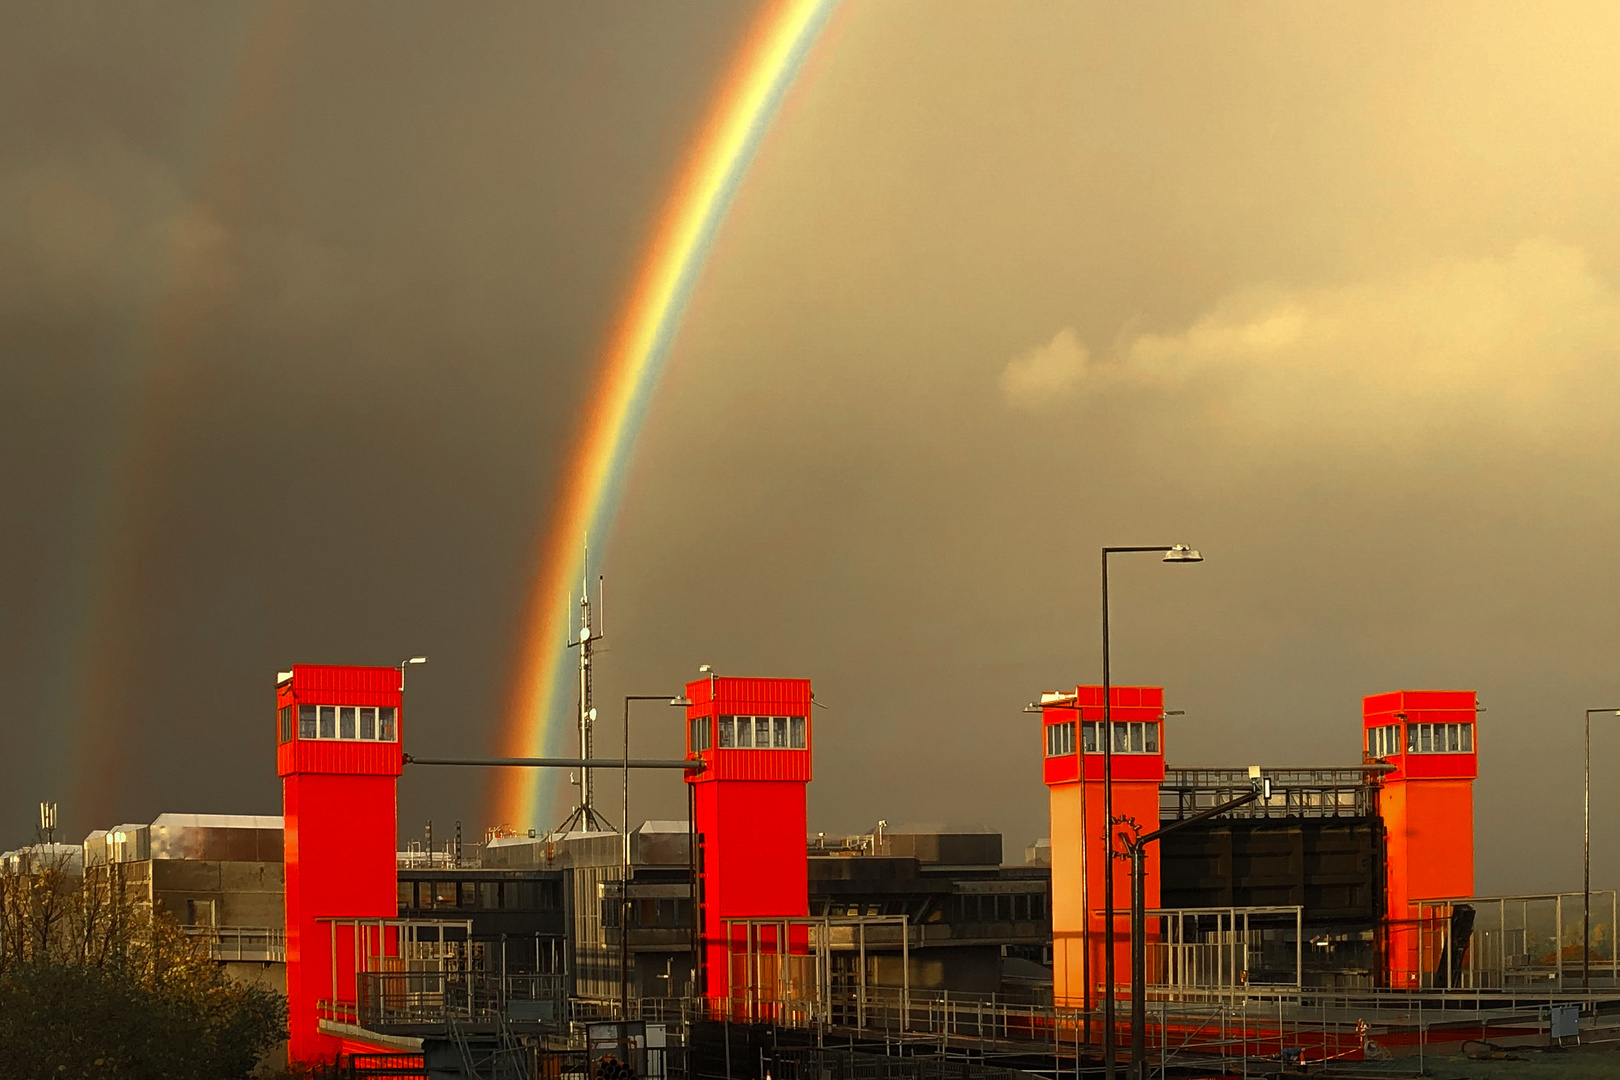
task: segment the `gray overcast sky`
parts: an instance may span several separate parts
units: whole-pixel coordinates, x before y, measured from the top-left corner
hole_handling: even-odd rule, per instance
[[[1192,541],[1209,559],[1194,569],[1121,561],[1115,580],[1116,679],[1167,686],[1172,764],[1353,764],[1361,695],[1394,688],[1477,688],[1482,698],[1477,881],[1482,893],[1578,885],[1581,709],[1620,702],[1614,663],[1620,224],[1613,211],[1620,16],[1610,5],[918,5],[891,0],[843,7],[777,121],[718,241],[641,440],[608,560],[611,641],[599,672],[602,697],[673,689],[705,661],[725,672],[810,675],[822,700],[811,828],[830,832],[910,820],[979,821],[1005,831],[1010,855],[1047,829],[1030,698],[1098,675],[1097,553],[1102,544]],[[288,662],[433,660],[412,676],[412,750],[483,750],[505,696],[537,532],[603,337],[670,177],[752,10],[742,5],[429,7],[32,9],[14,16],[0,52],[0,737],[2,835],[23,840],[37,800],[58,797],[70,831],[179,811],[274,812],[269,676]],[[400,827],[483,825],[473,776],[406,776]],[[1618,729],[1595,733],[1594,879],[1620,884]],[[681,814],[678,785],[647,779],[631,816]],[[641,719],[637,751],[674,751],[680,726],[659,713]]]

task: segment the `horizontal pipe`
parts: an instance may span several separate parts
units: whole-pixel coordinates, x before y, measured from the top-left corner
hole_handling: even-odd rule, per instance
[[[1386,763],[1373,763],[1371,764],[1323,766],[1280,767],[1268,766],[1263,767],[1263,773],[1270,774],[1285,772],[1346,772],[1351,771],[1374,772],[1393,772],[1398,766]],[[1167,766],[1167,772],[1247,772],[1248,766],[1237,767],[1225,766]]]
[[[699,760],[632,759],[627,762],[620,759],[604,758],[424,758],[407,754],[403,756],[406,764],[457,766],[600,769],[678,769],[695,772],[705,770],[705,764]]]

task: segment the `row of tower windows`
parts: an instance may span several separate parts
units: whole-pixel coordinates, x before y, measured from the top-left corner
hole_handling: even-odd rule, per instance
[[[396,742],[396,711],[394,707],[370,707],[299,705],[297,709],[297,736],[299,740],[346,740]],[[294,706],[284,706],[279,710],[280,740],[285,743],[293,738]]]
[[[768,749],[805,749],[807,744],[806,718],[801,716],[719,716],[718,721],[718,747],[725,748]],[[711,745],[710,718],[702,717],[690,720],[690,744],[693,751],[709,749]]]
[[[1444,753],[1471,753],[1473,749],[1473,725],[1469,723],[1448,723],[1444,724],[1407,724],[1404,751],[1409,754]],[[1393,724],[1368,729],[1367,748],[1369,756],[1376,758],[1388,757],[1402,752],[1400,724]]]
[[[1159,752],[1159,723],[1154,722],[1112,722],[1113,736],[1112,752],[1118,754],[1155,754]],[[1075,722],[1071,721],[1047,726],[1047,757],[1067,756],[1075,752]],[[1084,753],[1102,753],[1102,722],[1089,721],[1080,726]]]

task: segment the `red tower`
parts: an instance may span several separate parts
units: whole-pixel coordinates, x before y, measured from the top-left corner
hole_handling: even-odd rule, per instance
[[[700,987],[710,1001],[742,997],[747,989],[742,971],[732,972],[732,959],[753,948],[762,953],[778,949],[772,928],[761,929],[762,939],[746,942],[744,929],[728,925],[727,920],[805,918],[808,914],[806,787],[811,778],[811,683],[806,679],[713,677],[687,683],[688,758],[702,759],[705,769],[689,774],[698,844],[698,924],[702,937]],[[758,972],[748,976],[768,987],[774,978]],[[802,951],[800,941],[781,943],[784,951]]]
[[[295,1061],[330,1059],[342,1048],[340,1040],[319,1033],[318,1002],[335,983],[353,985],[353,950],[331,950],[331,927],[318,921],[324,918],[397,918],[396,888],[397,780],[402,770],[400,672],[397,668],[296,665],[279,677],[277,687],[278,772],[283,784],[288,999],[290,1010],[290,1058]],[[335,973],[334,962],[351,970]]]
[[[1058,1006],[1091,1009],[1098,998],[1105,970],[1104,876],[1108,871],[1103,791],[1103,699],[1101,686],[1079,686],[1072,695],[1047,695],[1043,716],[1044,779],[1049,788],[1054,956],[1054,1001]],[[1164,778],[1163,691],[1160,687],[1113,686],[1111,690],[1113,809],[1115,816],[1129,818],[1144,833],[1159,825],[1159,789]],[[1128,992],[1130,972],[1129,940],[1130,874],[1127,860],[1114,859],[1116,983]],[[1146,851],[1146,906],[1155,908],[1160,901],[1159,845],[1153,844]]]
[[[1364,751],[1367,762],[1392,764],[1394,770],[1383,775],[1377,797],[1378,812],[1384,824],[1386,849],[1386,961],[1390,987],[1400,989],[1419,987],[1424,970],[1432,970],[1439,957],[1421,956],[1416,900],[1472,896],[1474,888],[1472,783],[1477,776],[1477,702],[1473,691],[1398,691],[1364,697]]]

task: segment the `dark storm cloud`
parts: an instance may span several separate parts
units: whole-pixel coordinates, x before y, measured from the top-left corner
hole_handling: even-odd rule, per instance
[[[273,672],[291,661],[385,663],[422,651],[434,661],[412,690],[417,745],[476,750],[488,744],[508,673],[513,629],[560,446],[642,237],[747,11],[590,14],[574,6],[511,6],[456,13],[421,4],[337,9],[269,5],[135,10],[41,9],[11,15],[0,61],[0,451],[4,451],[0,580],[0,748],[10,775],[0,808],[13,840],[24,839],[37,799],[60,798],[69,832],[174,810],[264,812],[278,805],[266,718]],[[401,819],[473,817],[476,777],[405,786]]]
[[[812,829],[865,829],[876,819],[980,821],[1007,832],[1009,854],[1047,830],[1029,699],[1098,675],[1097,549],[1103,544],[1192,541],[1209,559],[1194,569],[1122,561],[1115,576],[1115,679],[1167,685],[1173,765],[1354,763],[1360,695],[1397,687],[1469,687],[1482,693],[1479,884],[1482,891],[1569,886],[1578,862],[1579,710],[1615,700],[1616,362],[1620,346],[1620,223],[1612,212],[1620,26],[1608,5],[1288,6],[909,5],[847,4],[783,109],[717,243],[643,434],[608,557],[610,637],[598,671],[601,698],[670,691],[705,661],[726,672],[812,676],[820,698]],[[540,514],[586,377],[660,197],[748,8],[526,6],[444,15],[434,8],[348,6],[275,21],[178,19],[159,29],[40,11],[6,41],[0,254],[6,481],[0,634],[4,753],[42,780],[6,789],[0,811],[16,823],[81,770],[97,780],[73,828],[179,810],[269,810],[268,673],[293,659],[388,663],[418,651],[434,659],[412,682],[413,750],[487,746],[505,687]],[[475,779],[406,777],[401,829],[473,814]],[[679,783],[651,778],[636,789],[632,817],[680,815]],[[636,753],[674,751],[680,725],[654,715],[637,727]],[[105,733],[69,767],[58,731],[84,722]],[[1613,842],[1596,839],[1598,880],[1620,873]],[[1598,774],[1620,749],[1620,733],[1597,733]],[[1620,794],[1599,788],[1594,820],[1620,813]],[[232,81],[235,55],[254,57],[253,79]]]

